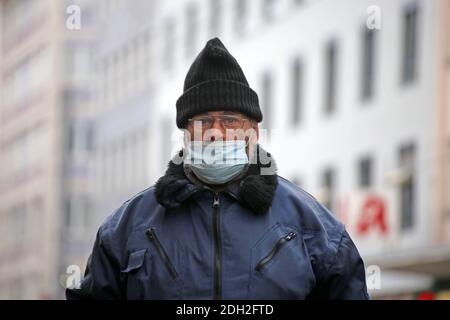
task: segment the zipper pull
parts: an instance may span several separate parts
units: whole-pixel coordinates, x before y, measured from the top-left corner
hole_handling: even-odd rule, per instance
[[[218,193],[214,193],[214,197],[213,206],[214,208],[218,208],[220,206],[219,199],[219,195]]]
[[[295,232],[291,232],[287,235],[286,235],[285,239],[288,241],[295,237],[296,235],[296,233]]]
[[[153,240],[153,235],[152,231],[154,230],[151,229],[147,229],[145,232],[145,233],[149,239]]]

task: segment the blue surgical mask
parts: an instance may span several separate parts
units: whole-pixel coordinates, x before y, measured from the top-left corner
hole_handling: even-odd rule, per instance
[[[190,165],[191,169],[198,179],[208,184],[223,184],[230,181],[241,173],[248,163],[248,159],[246,151],[246,140],[228,140],[224,141],[215,141],[211,142],[197,141],[191,141],[186,144],[186,156],[184,160],[185,164]]]

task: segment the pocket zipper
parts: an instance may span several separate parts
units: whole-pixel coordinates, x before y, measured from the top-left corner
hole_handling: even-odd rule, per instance
[[[172,277],[174,279],[178,277],[178,274],[170,260],[170,259],[163,247],[156,234],[154,228],[150,228],[145,231],[146,234],[149,239],[154,242],[155,245],[158,252],[162,259],[164,264]]]
[[[296,232],[289,232],[288,234],[279,239],[275,245],[269,253],[269,254],[260,260],[255,267],[256,272],[257,271],[261,271],[264,266],[275,256],[282,246],[296,236]]]

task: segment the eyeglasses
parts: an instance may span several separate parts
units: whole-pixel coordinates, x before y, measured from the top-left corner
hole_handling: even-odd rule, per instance
[[[212,128],[213,125],[216,120],[220,122],[218,123],[225,129],[238,129],[244,126],[245,121],[250,121],[249,119],[231,115],[223,115],[218,117],[206,116],[200,116],[188,119],[188,125],[194,126],[194,122],[200,122],[201,126],[203,130]]]

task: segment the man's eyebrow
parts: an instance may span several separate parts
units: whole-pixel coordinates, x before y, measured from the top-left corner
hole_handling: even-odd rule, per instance
[[[228,111],[224,111],[223,114],[230,115],[240,115],[242,114],[238,112]]]
[[[236,115],[241,116],[242,114],[238,112],[230,111],[211,111],[211,112],[203,113],[205,114],[200,114],[198,115],[199,117],[204,116],[212,116],[212,114],[210,113],[220,113],[217,115]]]
[[[231,111],[210,111],[212,112],[208,112],[201,115],[210,115],[211,117],[212,113],[219,113],[219,115],[228,114],[233,114],[233,112]]]

